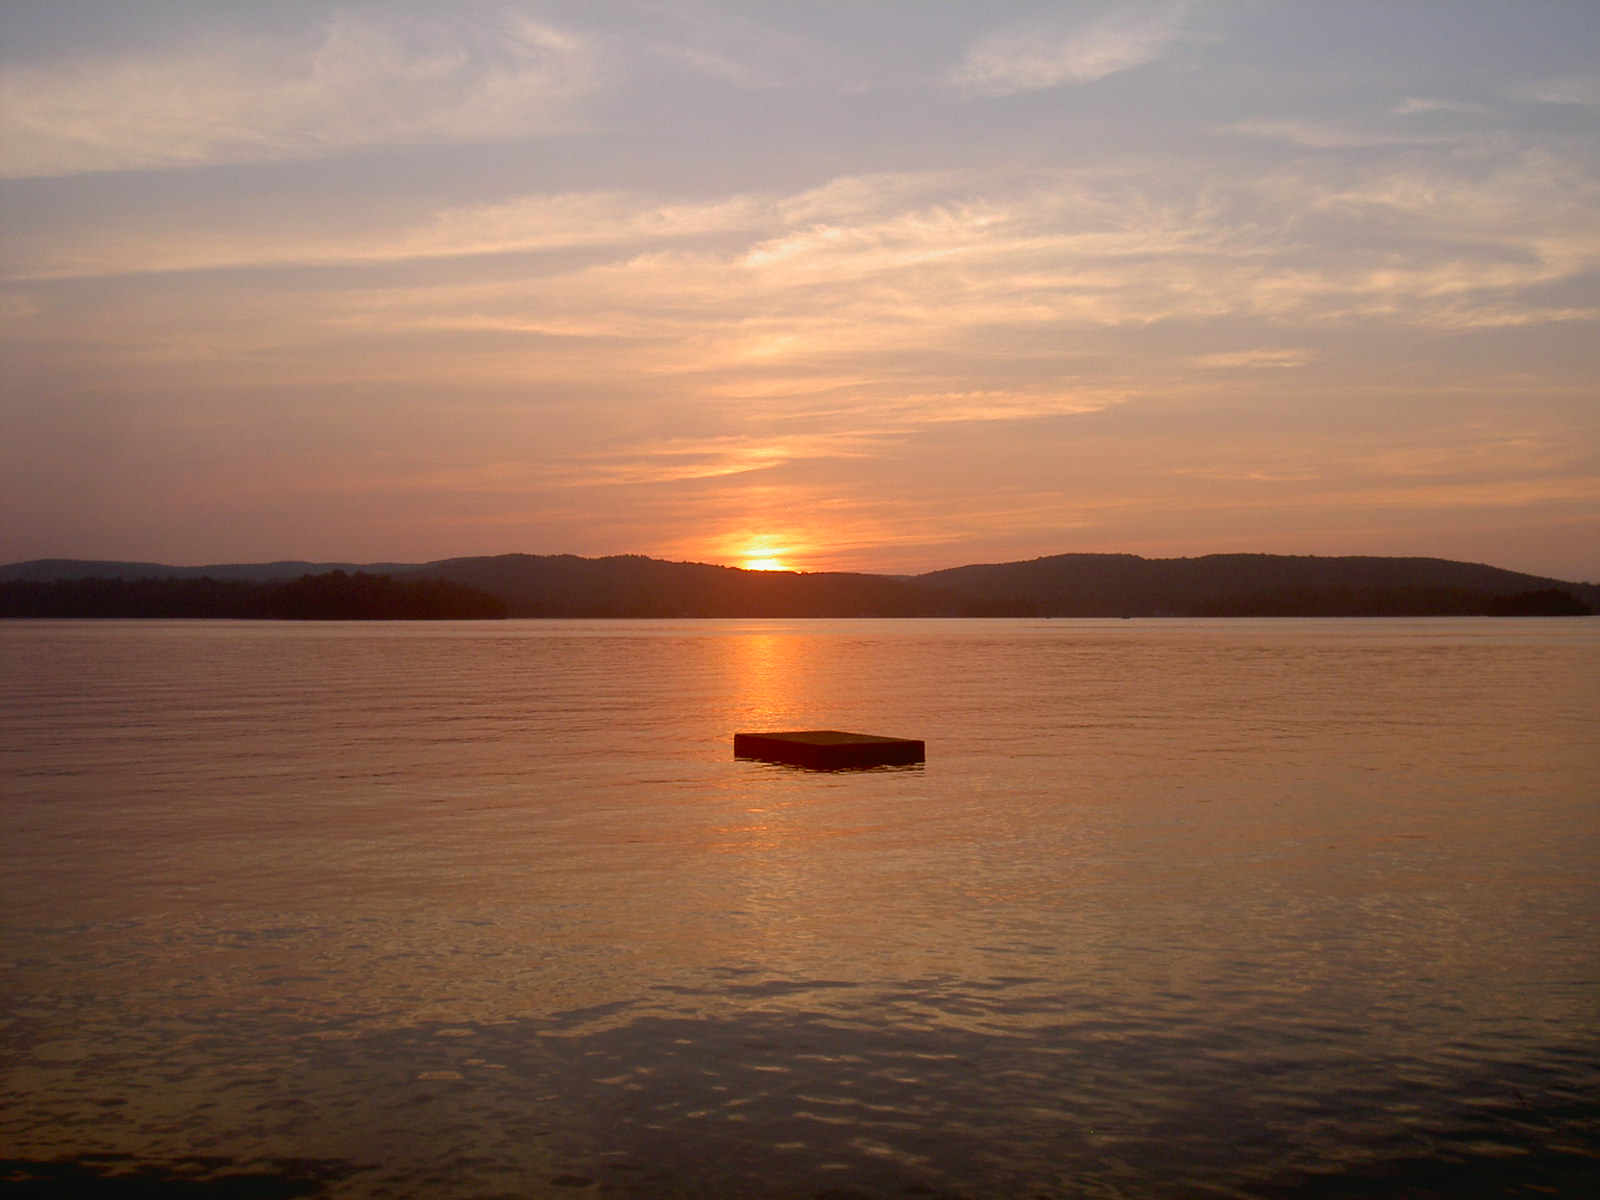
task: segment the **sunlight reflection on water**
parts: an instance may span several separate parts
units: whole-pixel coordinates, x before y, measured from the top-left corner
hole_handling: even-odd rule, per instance
[[[553,622],[372,626],[127,622],[7,622],[3,637],[8,1092],[4,1128],[13,1156],[60,1171],[259,1172],[326,1195],[760,1195],[1175,1196],[1373,1193],[1462,1183],[1495,1195],[1591,1180],[1597,1158],[1596,720],[1600,627],[1590,621],[1328,622]],[[736,729],[836,727],[926,739],[926,767],[823,775],[730,757]]]

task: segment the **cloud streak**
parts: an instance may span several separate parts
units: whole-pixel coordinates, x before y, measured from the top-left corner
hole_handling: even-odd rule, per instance
[[[1446,165],[1283,170],[1224,189],[1211,182],[1196,189],[1176,163],[1169,178],[1063,172],[1016,177],[854,176],[789,195],[741,193],[701,200],[616,192],[539,194],[444,210],[407,226],[323,239],[242,228],[233,236],[131,231],[111,245],[85,240],[18,251],[12,282],[259,267],[327,267],[532,254],[520,272],[488,279],[328,291],[345,321],[414,322],[435,328],[516,330],[567,337],[690,338],[744,361],[773,361],[814,353],[822,334],[836,354],[860,344],[888,351],[939,341],[960,329],[1117,326],[1232,314],[1316,323],[1377,317],[1442,327],[1576,319],[1590,312],[1585,305],[1527,302],[1522,292],[1600,267],[1600,236],[1590,219],[1600,188],[1579,165],[1542,151],[1486,170],[1459,153]]]
[[[261,36],[201,41],[158,57],[98,58],[13,66],[0,81],[8,147],[0,164],[8,177],[20,178],[327,157],[357,147],[455,141],[484,141],[546,133],[573,119],[573,103],[595,86],[595,54],[582,37],[514,15],[479,25],[335,14],[304,44]]]
[[[1160,59],[1188,35],[1185,29],[1187,3],[1146,3],[1121,6],[1091,21],[1074,21],[1069,13],[1006,27],[975,42],[951,78],[959,86],[977,93],[1000,95],[1060,86],[1089,84]]]

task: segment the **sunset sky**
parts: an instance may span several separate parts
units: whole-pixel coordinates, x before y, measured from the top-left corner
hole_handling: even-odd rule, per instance
[[[1600,580],[1600,5],[1590,0],[1232,0],[1111,4],[880,0],[323,3],[312,0],[3,0],[0,15],[4,84],[0,561],[60,556],[193,563],[276,560],[417,561],[475,553],[633,554],[741,565],[904,572],[1077,551],[1437,555],[1575,579]]]

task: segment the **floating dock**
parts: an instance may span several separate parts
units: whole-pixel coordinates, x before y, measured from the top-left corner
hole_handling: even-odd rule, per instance
[[[828,730],[735,733],[733,749],[735,757],[782,763],[820,770],[852,769],[886,765],[906,765],[925,762],[925,745],[923,741],[875,735]]]

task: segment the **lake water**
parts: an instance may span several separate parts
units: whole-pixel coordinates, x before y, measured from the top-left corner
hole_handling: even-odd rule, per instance
[[[0,622],[6,987],[4,1136],[14,1194],[131,1195],[165,1181],[184,1195],[379,1197],[1077,1197],[1592,1196],[1600,1183],[1600,620],[1056,621],[530,622],[364,624]],[[925,739],[926,766],[828,774],[732,759],[735,730],[836,728]]]

